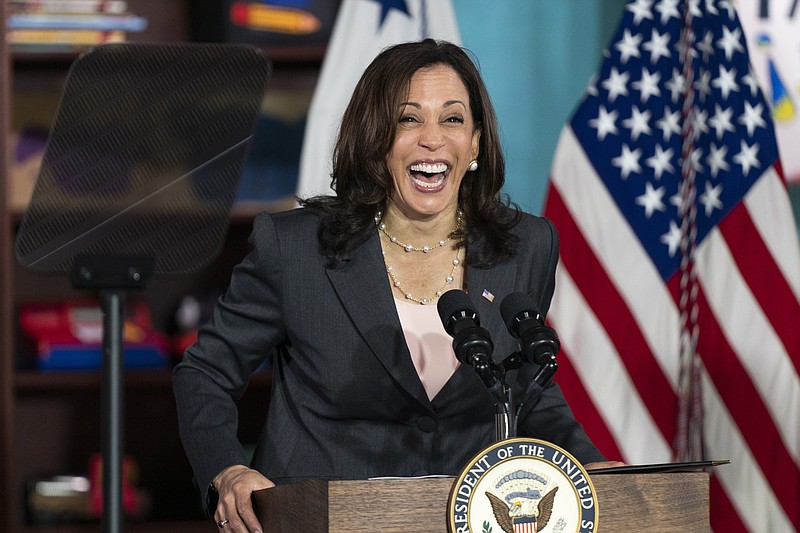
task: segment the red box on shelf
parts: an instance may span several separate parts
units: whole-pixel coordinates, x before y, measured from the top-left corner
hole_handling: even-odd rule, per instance
[[[103,348],[103,314],[98,301],[83,301],[63,302],[27,303],[20,306],[19,320],[22,331],[36,346],[36,366],[41,370],[86,370],[97,369],[102,366]],[[168,343],[166,337],[153,329],[148,308],[142,302],[133,302],[126,307],[123,325],[124,368],[162,368],[168,365]]]

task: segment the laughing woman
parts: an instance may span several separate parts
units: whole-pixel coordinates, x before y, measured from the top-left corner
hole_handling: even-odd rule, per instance
[[[299,210],[257,216],[251,238],[253,250],[234,271],[229,289],[175,371],[174,384],[183,443],[210,512],[225,531],[262,531],[249,503],[251,491],[305,478],[358,479],[381,476],[455,475],[474,454],[495,439],[494,399],[473,369],[458,362],[434,305],[443,292],[457,288],[466,291],[492,336],[496,353],[510,354],[518,348],[499,315],[498,306],[480,295],[487,289],[498,302],[512,292],[525,292],[546,313],[554,290],[559,241],[553,225],[545,219],[522,213],[500,199],[505,166],[492,104],[475,65],[458,45],[427,40],[394,46],[382,52],[365,71],[344,114],[334,153],[332,182],[337,195],[307,199]],[[573,417],[557,385],[553,384],[518,418],[519,435],[543,439],[565,448],[584,464],[605,461]],[[236,438],[237,418],[236,401],[245,390],[251,373],[274,352],[274,384],[264,429],[251,463]],[[506,379],[520,396],[525,384],[511,371]]]

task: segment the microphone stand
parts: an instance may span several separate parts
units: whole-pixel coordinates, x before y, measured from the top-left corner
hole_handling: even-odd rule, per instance
[[[516,352],[507,357],[499,364],[493,362],[481,352],[468,355],[467,359],[494,398],[495,402],[495,438],[497,442],[516,437],[518,417],[524,405],[531,402],[541,394],[552,379],[558,367],[555,354],[551,352],[542,353],[539,357],[540,364],[537,372],[529,382],[523,396],[523,402],[515,407],[512,389],[505,380],[505,374],[507,370],[522,368],[527,359],[520,352]],[[470,346],[469,336],[462,333],[454,344],[460,347]],[[465,343],[464,337],[468,339]]]
[[[517,418],[518,412],[515,408],[513,394],[512,390],[505,380],[505,374],[506,370],[518,368],[522,365],[523,361],[520,352],[515,352],[503,360],[501,364],[495,366],[495,371],[497,382],[502,384],[502,389],[501,394],[494,393],[496,402],[495,405],[495,437],[498,442],[504,440],[517,437]]]
[[[546,386],[551,382],[558,367],[555,354],[551,353],[543,355],[539,368],[534,376],[530,379],[523,395],[523,399],[517,408],[517,417],[520,414],[525,404],[529,404],[533,402],[543,393]],[[528,373],[519,376],[524,379]]]
[[[494,371],[497,383],[501,384],[502,389],[495,387],[490,389],[496,401],[495,406],[495,440],[500,441],[516,437],[518,417],[524,405],[534,400],[541,394],[552,379],[558,367],[555,353],[546,353],[540,357],[541,364],[534,377],[530,380],[523,396],[523,401],[515,408],[512,389],[507,384],[505,380],[505,371],[522,367],[526,360],[519,351],[507,356],[500,365],[495,365]]]
[[[506,386],[505,397],[501,400],[496,401],[495,408],[495,439],[497,442],[516,437],[517,435],[516,413],[514,409],[512,389]]]
[[[495,400],[495,435],[497,442],[516,436],[516,417],[514,409],[512,391],[504,379],[504,372],[495,365],[485,356],[473,357],[473,367]]]

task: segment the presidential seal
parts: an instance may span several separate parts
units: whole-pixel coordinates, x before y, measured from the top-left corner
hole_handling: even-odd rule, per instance
[[[448,500],[448,525],[450,533],[588,533],[597,531],[598,517],[597,498],[591,480],[581,464],[562,448],[542,440],[525,438],[514,438],[495,443],[480,452],[464,467],[453,486]]]

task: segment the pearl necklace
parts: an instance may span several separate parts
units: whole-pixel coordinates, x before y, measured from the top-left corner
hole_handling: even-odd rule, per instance
[[[387,262],[385,252],[382,251],[385,267],[394,287],[404,294],[405,298],[423,305],[427,305],[433,303],[443,294],[445,290],[455,279],[455,272],[461,262],[461,249],[459,246],[456,256],[452,262],[452,268],[449,274],[445,277],[445,282],[440,289],[436,291],[435,296],[429,297],[417,298],[410,292],[404,290],[400,281],[396,276],[393,267]],[[418,247],[398,241],[397,238],[391,235],[382,220],[382,211],[377,211],[375,218],[375,222],[379,229],[391,242],[400,246],[407,252],[416,251],[427,253],[436,248],[443,246],[452,239],[449,236],[445,239],[439,241],[436,245],[432,246],[427,245]],[[457,223],[455,231],[461,228],[463,224],[463,213],[459,210],[457,213]]]
[[[386,269],[394,287],[404,294],[405,298],[423,305],[427,305],[434,302],[444,293],[446,288],[455,280],[455,272],[461,261],[461,248],[458,248],[456,257],[452,261],[452,268],[445,280],[445,282],[440,289],[436,291],[435,296],[428,298],[429,297],[417,298],[412,293],[404,290],[399,279],[395,275],[393,267],[389,265],[386,259],[385,252],[382,252]]]
[[[443,246],[450,241],[452,237],[448,236],[448,237],[439,241],[434,245],[426,245],[419,247],[399,241],[396,236],[390,234],[385,223],[382,222],[382,211],[378,211],[375,216],[375,222],[381,232],[388,237],[391,242],[401,247],[407,252],[415,251],[420,252],[427,253],[435,249]],[[456,228],[452,231],[454,232],[460,229],[463,225],[463,214],[459,209],[457,212],[457,221]]]

